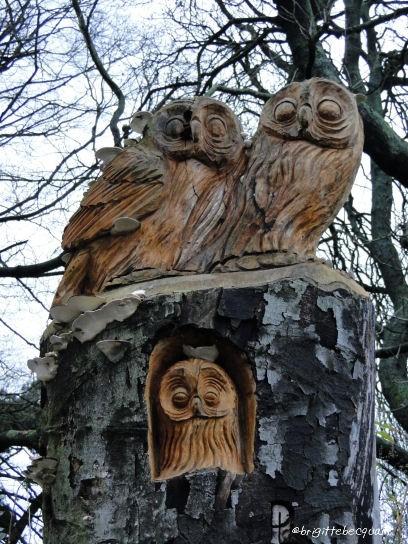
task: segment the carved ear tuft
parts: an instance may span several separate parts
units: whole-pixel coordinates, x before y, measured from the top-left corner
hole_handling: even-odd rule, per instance
[[[211,362],[215,361],[219,354],[217,347],[215,345],[209,346],[203,346],[195,347],[187,345],[183,345],[183,353],[189,357],[200,359],[203,359]]]

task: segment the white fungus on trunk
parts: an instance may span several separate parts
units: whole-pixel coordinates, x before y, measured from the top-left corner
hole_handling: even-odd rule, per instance
[[[50,313],[51,318],[62,323],[69,323],[83,312],[95,310],[105,302],[104,298],[99,296],[80,295],[71,297],[67,303],[62,305],[58,305],[51,308]]]
[[[52,334],[54,335],[51,335],[49,340],[53,347],[54,351],[58,352],[66,349],[69,343],[72,339],[72,331],[62,333],[58,335]]]
[[[140,227],[140,223],[138,220],[128,217],[121,217],[116,219],[112,228],[110,232],[114,235],[124,234],[135,231]]]
[[[108,324],[114,321],[122,322],[133,314],[138,307],[142,299],[140,296],[133,295],[119,300],[114,300],[103,306],[99,309],[94,311],[89,311],[84,313],[74,320],[72,324],[73,334],[81,343],[91,340],[98,334],[105,329]]]
[[[53,484],[56,476],[56,471],[58,464],[58,460],[54,458],[40,457],[32,458],[32,463],[27,468],[24,473],[27,478],[38,484],[42,487],[46,487]]]
[[[105,355],[110,362],[115,363],[122,359],[126,352],[129,348],[131,344],[130,342],[121,340],[101,340],[96,343],[97,348]]]
[[[38,357],[28,360],[27,365],[30,370],[36,374],[38,380],[45,382],[49,381],[55,378],[57,374],[58,368],[57,354],[54,352],[46,353],[44,357]]]
[[[103,147],[95,152],[95,157],[102,162],[102,169],[114,159],[123,149],[119,147]]]

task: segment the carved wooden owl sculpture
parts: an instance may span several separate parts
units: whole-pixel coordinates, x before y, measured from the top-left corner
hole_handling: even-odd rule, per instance
[[[201,359],[190,359],[177,362],[167,370],[161,381],[157,403],[157,408],[160,442],[158,457],[159,464],[157,473],[153,475],[154,479],[162,480],[205,468],[220,468],[236,473],[243,473],[244,469],[241,460],[241,446],[238,417],[238,401],[235,386],[226,372],[217,364]]]
[[[64,232],[63,248],[73,254],[54,299],[54,305],[65,302],[73,295],[101,292],[109,281],[134,272],[141,279],[184,271],[205,272],[221,257],[227,236],[239,212],[234,205],[237,184],[246,164],[246,157],[238,120],[227,106],[213,99],[200,97],[191,100],[177,100],[159,110],[152,118],[140,143],[121,152],[110,162],[99,179],[91,185],[82,202],[79,210],[74,214]]]
[[[227,254],[238,256],[255,253],[278,252],[289,252],[305,258],[314,256],[319,238],[334,218],[347,198],[360,163],[363,145],[363,130],[354,95],[340,85],[325,79],[315,78],[307,81],[293,83],[282,89],[265,104],[260,119],[245,179],[246,191],[244,212],[228,242]]]
[[[165,272],[178,271],[205,272],[220,259],[232,224],[238,215],[234,202],[237,185],[246,165],[246,154],[238,120],[231,110],[224,104],[213,99],[199,97],[192,100],[175,101],[164,107],[155,114],[152,121],[153,138],[164,159],[163,189],[160,206],[156,213],[141,223],[141,228],[133,237],[132,248],[118,263],[116,272],[117,276],[140,270],[155,269]]]

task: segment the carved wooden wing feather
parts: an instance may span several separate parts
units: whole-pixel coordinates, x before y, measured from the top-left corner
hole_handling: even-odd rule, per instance
[[[116,220],[122,217],[129,217],[133,219],[139,219],[150,214],[158,208],[161,194],[163,170],[161,156],[147,149],[139,146],[125,149],[114,158],[105,169],[101,177],[92,183],[82,199],[79,210],[73,215],[64,231],[62,245],[65,250],[73,249],[101,236],[110,231]]]

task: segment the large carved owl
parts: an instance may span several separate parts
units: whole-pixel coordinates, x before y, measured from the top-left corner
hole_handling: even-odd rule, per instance
[[[161,381],[157,400],[158,434],[160,438],[158,457],[158,465],[155,469],[154,479],[163,480],[186,473],[206,468],[220,468],[236,473],[243,473],[244,469],[241,460],[241,446],[238,416],[238,401],[235,386],[228,374],[217,364],[201,359],[194,358],[177,362],[167,370]]]
[[[63,248],[73,254],[54,299],[54,305],[66,302],[72,295],[93,294],[102,291],[113,279],[132,273],[141,279],[173,273],[208,271],[221,257],[227,236],[240,211],[234,205],[237,185],[246,165],[246,154],[238,120],[228,107],[214,99],[199,97],[191,100],[177,100],[165,106],[153,115],[146,129],[144,138],[135,146],[123,150],[109,163],[98,180],[92,184],[84,197],[79,210],[74,214],[64,232]]]
[[[245,211],[229,239],[227,253],[231,256],[272,252],[289,252],[303,258],[313,257],[320,237],[334,218],[347,198],[359,166],[363,147],[363,130],[355,96],[342,86],[326,79],[314,78],[308,81],[292,83],[278,92],[264,105],[244,181],[246,188]]]

